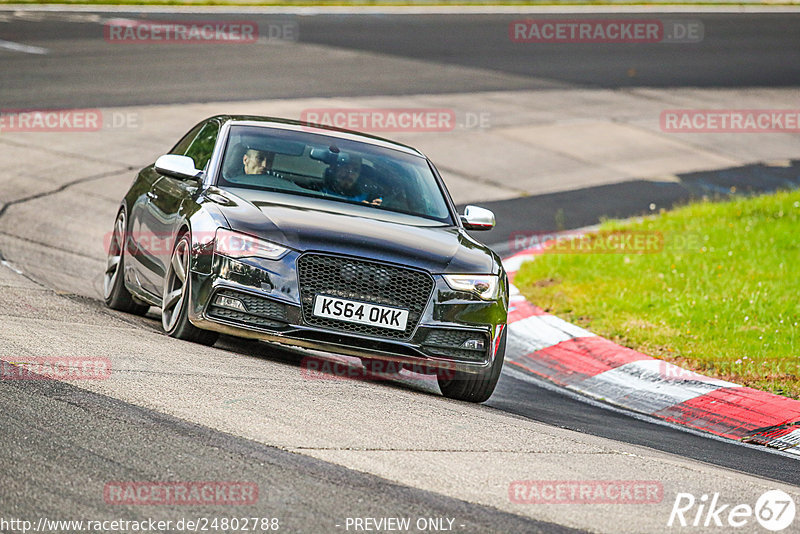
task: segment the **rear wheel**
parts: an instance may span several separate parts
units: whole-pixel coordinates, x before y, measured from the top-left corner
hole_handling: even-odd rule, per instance
[[[480,373],[470,373],[454,370],[440,370],[437,377],[440,388],[444,396],[453,399],[478,403],[488,400],[495,388],[501,372],[506,346],[507,328],[504,328],[501,335],[500,344],[492,366]]]
[[[103,280],[104,300],[107,306],[113,309],[138,315],[144,315],[149,309],[149,305],[136,302],[124,283],[125,239],[127,230],[126,225],[125,210],[120,210],[115,223],[111,239],[109,243],[107,264]]]
[[[184,233],[179,238],[174,248],[165,279],[162,306],[162,327],[169,336],[179,339],[210,346],[214,344],[218,337],[218,333],[200,329],[191,324],[188,318],[188,310],[190,303],[190,242],[188,233]]]

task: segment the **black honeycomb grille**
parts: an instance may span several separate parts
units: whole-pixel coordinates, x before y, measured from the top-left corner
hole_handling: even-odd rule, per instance
[[[478,331],[463,330],[453,329],[430,329],[425,339],[424,344],[453,347],[460,347],[466,341],[472,339],[485,339],[485,333]]]
[[[285,323],[269,319],[215,306],[211,308],[209,315],[215,318],[224,319],[235,322],[241,323],[245,325],[270,328],[276,328],[285,326]]]
[[[384,338],[407,339],[411,337],[419,321],[434,287],[434,281],[428,273],[380,263],[322,254],[305,254],[298,259],[298,274],[304,319],[307,324],[339,331]],[[313,316],[314,297],[318,294],[400,308],[409,309],[407,327],[402,331]]]
[[[480,331],[476,331],[452,329],[430,329],[422,344],[422,350],[431,355],[467,360],[483,360],[487,353],[488,345],[488,340],[486,334]],[[462,347],[463,343],[471,339],[482,339],[485,345],[484,349],[467,349]]]
[[[262,327],[277,327],[284,326],[286,321],[286,308],[284,304],[239,291],[225,289],[217,292],[212,299],[209,309],[209,316]],[[215,304],[215,298],[220,295],[237,299],[243,303],[247,309],[247,313],[222,307]]]
[[[423,346],[423,350],[428,354],[435,356],[444,357],[452,359],[474,361],[483,361],[485,358],[486,350],[474,350],[437,347]]]

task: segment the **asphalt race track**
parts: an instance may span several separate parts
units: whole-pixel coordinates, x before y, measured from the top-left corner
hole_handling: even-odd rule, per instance
[[[629,44],[544,44],[531,53],[531,47],[508,40],[508,23],[526,16],[503,15],[487,16],[328,16],[244,15],[262,26],[286,21],[297,22],[299,42],[320,46],[318,54],[265,47],[263,53],[243,54],[238,47],[215,47],[207,53],[197,54],[189,47],[111,45],[103,40],[102,25],[87,20],[87,14],[72,14],[59,17],[35,13],[16,18],[4,27],[3,40],[56,48],[60,52],[38,57],[4,54],[4,70],[0,85],[4,106],[29,106],[33,103],[61,107],[185,103],[189,89],[195,101],[253,100],[321,96],[395,95],[547,88],[565,86],[619,88],[662,87],[794,87],[800,79],[800,36],[796,31],[799,14],[672,14],[669,19],[701,21],[705,29],[705,40],[688,48],[681,44],[661,43],[646,47]],[[243,15],[192,15],[191,20],[241,20]],[[355,63],[347,53],[330,55],[330,48],[368,52]],[[448,70],[455,66],[492,71],[489,77]],[[405,64],[403,69],[386,61],[390,58],[423,61],[424,65]],[[174,16],[154,13],[149,19],[172,20]],[[643,18],[636,15],[623,15],[619,18]]]
[[[629,112],[620,105],[608,112],[594,95],[652,101],[758,93],[758,98],[796,100],[800,93],[800,14],[673,14],[669,18],[701,20],[705,31],[704,41],[692,45],[543,45],[533,53],[527,45],[509,42],[507,23],[523,16],[188,14],[183,19],[257,20],[262,28],[283,21],[297,25],[299,41],[253,46],[111,44],[103,39],[103,21],[143,16],[129,13],[0,12],[0,108],[130,108],[147,120],[134,132],[110,132],[106,138],[0,131],[0,357],[103,354],[120,370],[121,380],[78,384],[45,381],[0,381],[0,517],[174,519],[184,516],[249,516],[253,507],[121,507],[115,509],[98,497],[109,480],[248,480],[259,484],[259,515],[280,518],[287,532],[344,532],[346,517],[454,517],[457,532],[658,531],[665,526],[676,492],[731,491],[730,500],[754,501],[766,489],[800,485],[798,461],[785,455],[721,440],[586,402],[515,371],[504,372],[495,394],[483,406],[465,406],[439,397],[436,385],[412,382],[332,382],[302,380],[297,353],[224,337],[212,348],[193,347],[163,336],[153,311],[146,319],[106,311],[96,289],[104,259],[97,242],[111,229],[115,207],[136,171],[220,103],[233,107],[258,100],[258,112],[294,113],[299,102],[366,102],[401,107],[411,99],[433,106],[457,93],[471,111],[483,104],[518,111],[510,103],[519,94],[533,102],[565,93],[597,104],[599,115]],[[746,139],[766,156],[714,156],[720,164],[697,171],[669,172],[669,181],[634,174],[623,180],[595,180],[590,163],[567,188],[546,183],[517,184],[513,177],[471,180],[470,165],[457,166],[458,154],[469,154],[467,131],[441,141],[429,138],[432,159],[452,168],[454,196],[461,205],[482,199],[470,197],[470,187],[488,187],[483,204],[496,212],[498,228],[476,236],[505,253],[513,232],[579,228],[604,218],[644,214],[652,203],[662,208],[724,189],[742,179],[751,190],[773,190],[799,181],[796,134],[769,143]],[[665,499],[658,507],[634,506],[636,519],[620,527],[625,506],[535,506],[508,503],[508,482],[523,479],[639,478],[664,481]],[[176,20],[178,15],[150,14],[150,18]],[[2,43],[24,43],[28,53]]]

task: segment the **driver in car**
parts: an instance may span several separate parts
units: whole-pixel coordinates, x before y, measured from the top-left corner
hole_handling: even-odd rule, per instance
[[[365,190],[360,181],[362,166],[362,160],[359,156],[345,155],[340,163],[331,170],[323,188],[324,193],[344,198],[348,200],[365,203],[378,206],[382,203],[382,198],[376,198],[370,199],[368,194]]]
[[[248,148],[242,158],[244,174],[251,175],[260,175],[267,174],[271,171],[275,156],[276,153],[252,148]]]

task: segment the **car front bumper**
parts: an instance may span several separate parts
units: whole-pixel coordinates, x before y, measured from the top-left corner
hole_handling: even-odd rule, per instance
[[[447,369],[479,374],[491,366],[497,354],[500,336],[505,325],[508,307],[506,281],[503,276],[498,300],[486,301],[472,295],[450,289],[441,276],[433,276],[433,290],[412,333],[403,340],[359,334],[311,325],[305,318],[296,268],[297,253],[292,252],[280,260],[263,260],[241,261],[214,254],[212,261],[195,261],[190,276],[189,320],[197,327],[235,336],[365,358],[397,362],[414,369]],[[217,298],[221,294],[245,304],[246,311],[219,305]],[[465,340],[482,340],[483,348],[479,350],[462,348]]]

